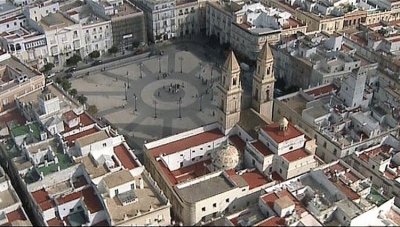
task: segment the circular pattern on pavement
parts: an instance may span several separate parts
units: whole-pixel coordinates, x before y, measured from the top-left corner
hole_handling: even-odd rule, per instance
[[[179,97],[182,97],[181,107],[186,107],[192,104],[197,100],[196,96],[198,93],[198,89],[189,83],[185,81],[178,79],[166,79],[162,80],[158,80],[151,83],[147,85],[142,89],[141,93],[141,97],[144,103],[145,103],[153,108],[156,100],[157,109],[166,110],[174,110],[178,108],[178,103]],[[179,84],[180,88],[178,89],[183,89],[183,91],[179,91],[179,93],[173,94],[167,94],[169,88],[171,84]],[[163,95],[161,95],[161,91],[164,89],[168,89],[165,91],[163,91]],[[158,95],[159,90],[160,92],[160,98]]]

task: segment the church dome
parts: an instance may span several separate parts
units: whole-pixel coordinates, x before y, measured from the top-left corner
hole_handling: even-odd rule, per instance
[[[218,169],[222,169],[227,170],[236,168],[238,166],[240,158],[239,155],[237,148],[231,145],[226,146],[220,150],[216,150],[213,155],[212,162],[214,166]]]

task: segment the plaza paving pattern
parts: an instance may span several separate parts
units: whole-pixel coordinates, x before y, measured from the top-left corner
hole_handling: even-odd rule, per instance
[[[201,126],[216,121],[214,101],[218,94],[213,92],[211,80],[215,81],[220,78],[220,73],[208,59],[204,59],[204,53],[196,52],[181,51],[174,48],[168,48],[164,55],[133,62],[131,64],[101,71],[92,72],[88,75],[72,80],[72,87],[77,89],[79,94],[85,95],[88,99],[88,105],[95,104],[99,111],[97,115],[105,118],[118,128],[119,132],[125,135],[129,144],[137,150],[141,150],[144,141],[151,141]],[[127,101],[125,97],[125,85],[126,87]],[[181,112],[178,110],[181,105]]]

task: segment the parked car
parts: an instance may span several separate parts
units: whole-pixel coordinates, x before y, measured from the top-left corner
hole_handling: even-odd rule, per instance
[[[55,76],[55,73],[51,73],[46,76],[48,79],[49,79]]]
[[[66,71],[65,69],[65,73],[71,73],[75,71],[76,71],[76,67],[72,67],[68,68]]]
[[[95,61],[90,65],[94,66],[102,64],[102,60],[97,60]]]

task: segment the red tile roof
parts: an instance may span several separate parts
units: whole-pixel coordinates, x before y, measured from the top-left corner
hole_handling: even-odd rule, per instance
[[[77,200],[81,198],[81,191],[76,191],[78,192],[74,192],[61,197],[57,199],[58,204],[64,204],[72,201]]]
[[[234,136],[229,137],[229,139],[238,150],[239,151],[243,153],[245,148],[246,144],[238,135],[234,135]]]
[[[27,220],[27,219],[24,213],[21,208],[19,208],[16,210],[6,214],[7,217],[9,222],[12,223],[13,221],[20,220]]]
[[[175,185],[187,180],[196,178],[200,176],[202,176],[208,173],[209,173],[209,171],[205,165],[210,164],[212,160],[207,160],[199,162],[198,162],[192,165],[181,168],[177,170],[171,172],[164,164],[162,161],[157,162],[159,165],[162,171],[164,176],[168,179],[171,184],[171,185]]]
[[[78,117],[73,110],[71,110],[66,112],[63,114],[63,118],[64,117],[66,121],[70,121]]]
[[[80,120],[79,121],[82,127],[83,127],[94,124],[95,122],[88,114],[84,113],[83,113],[79,115]],[[64,131],[66,132],[76,129],[80,127],[79,125],[72,128],[69,128],[67,124],[64,123]]]
[[[18,109],[15,109],[11,111],[5,113],[0,116],[0,125],[1,127],[5,127],[5,124],[12,121],[21,125],[23,125],[27,122],[26,121],[25,117],[21,115]]]
[[[170,154],[184,150],[193,147],[209,142],[210,142],[223,137],[224,136],[220,130],[219,129],[215,129],[210,131],[205,132],[186,138],[173,142],[150,149],[150,153],[151,153],[153,157],[157,157],[164,153],[166,154]]]
[[[316,97],[323,95],[329,94],[330,92],[338,90],[337,89],[337,87],[333,84],[326,84],[328,85],[317,88],[311,90],[306,92],[307,94],[312,95]]]
[[[46,189],[42,189],[31,193],[36,202],[37,202],[43,211],[47,210],[51,208],[55,207],[55,205],[53,201],[49,198],[48,193],[48,192],[44,190]]]
[[[266,157],[267,156],[273,155],[273,153],[268,147],[264,145],[261,141],[257,140],[257,141],[252,143],[252,144],[256,149],[258,151],[263,155]]]
[[[290,123],[289,122],[288,127],[286,131],[284,131],[280,130],[279,125],[279,123],[274,123],[269,125],[268,125],[262,129],[263,131],[277,143],[280,143],[284,141],[288,140],[304,135],[303,133],[296,128]]]
[[[298,160],[302,159],[311,155],[312,154],[307,153],[304,148],[300,148],[300,149],[295,150],[284,154],[281,156],[289,162],[297,161]]]
[[[259,226],[285,226],[285,219],[283,218],[274,216],[274,217],[269,218],[262,222],[256,225]]]
[[[95,133],[99,131],[97,128],[93,127],[93,128],[87,130],[71,135],[64,138],[65,141],[67,141],[67,145],[70,147],[74,146],[75,144],[76,139],[89,135]]]
[[[352,182],[356,182],[356,181],[360,180],[360,178],[356,176],[353,172],[350,171],[344,174],[347,178],[348,179],[352,181]]]
[[[253,170],[255,171],[243,173],[241,176],[247,183],[249,186],[250,191],[252,189],[266,184],[270,182],[268,179],[257,170]]]
[[[288,196],[290,200],[294,202],[295,206],[295,210],[298,215],[301,216],[303,215],[300,215],[307,211],[306,209],[297,198],[296,198],[286,189],[277,193],[280,199],[281,198],[285,196]]]
[[[114,148],[114,152],[117,157],[121,163],[124,167],[125,168],[130,170],[135,168],[139,166],[137,164],[133,157],[123,144],[122,144],[115,147]]]
[[[382,145],[382,146],[376,148],[363,153],[363,154],[360,155],[360,159],[361,159],[366,162],[368,162],[369,159],[374,157],[382,153],[384,153],[388,154],[390,150],[391,146],[386,145]]]
[[[275,200],[279,199],[279,197],[273,192],[262,196],[261,199],[272,209],[273,209]]]
[[[78,177],[77,177],[75,181],[74,180],[73,184],[75,188],[79,188],[83,186],[88,185],[88,182],[87,182],[85,177],[84,176],[80,176]]]
[[[339,162],[335,164],[325,169],[327,170],[325,172],[330,170],[334,172],[335,172],[335,170],[339,173],[344,171],[347,169]]]
[[[54,218],[49,220],[48,219],[47,224],[50,226],[65,226],[62,220],[57,217]]]
[[[100,201],[92,186],[83,190],[82,191],[84,201],[88,209],[91,213],[95,213],[103,209]]]
[[[341,191],[351,200],[355,200],[360,198],[360,196],[350,188],[342,182],[338,180],[339,181],[333,182],[337,188]]]

